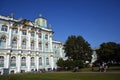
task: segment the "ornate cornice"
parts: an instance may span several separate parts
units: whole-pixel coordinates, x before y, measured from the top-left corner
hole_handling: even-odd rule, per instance
[[[36,34],[41,34],[41,32],[36,32]]]

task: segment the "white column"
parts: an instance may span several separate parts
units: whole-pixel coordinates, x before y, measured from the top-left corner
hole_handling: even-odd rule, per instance
[[[60,45],[60,57],[63,57],[62,53],[63,55],[62,50],[62,45]]]
[[[19,36],[19,38],[17,48],[21,49],[21,36],[22,32],[18,27],[19,32],[18,30]]]
[[[50,42],[50,52],[53,52],[52,43],[52,33],[51,33],[49,38]]]
[[[30,49],[30,34],[27,30],[27,49],[31,50]],[[29,30],[30,30],[30,29],[29,28]]]
[[[36,42],[35,47],[36,45],[36,49],[38,52],[38,34],[35,34]]]
[[[50,57],[50,62],[52,70],[53,70],[54,66],[54,63],[53,56]]]
[[[8,43],[7,48],[11,48],[11,29],[13,29],[9,27],[9,37],[8,41],[7,45]],[[7,41],[6,40],[6,42],[7,42]]]
[[[6,53],[5,57],[4,62],[5,60],[4,65],[4,67],[7,68],[9,68],[10,59],[9,61],[10,57],[10,55],[7,55]]]
[[[27,56],[27,61],[26,59],[27,63],[27,71],[30,72],[30,56]]]
[[[21,64],[21,58],[20,53],[17,57],[16,61],[17,71],[15,72],[20,73],[21,68],[20,70]]]
[[[39,68],[39,57],[37,55],[35,58],[35,66],[38,71]]]

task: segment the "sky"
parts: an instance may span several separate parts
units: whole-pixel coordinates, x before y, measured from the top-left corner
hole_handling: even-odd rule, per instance
[[[39,15],[39,14],[43,14],[41,15],[48,20],[48,24],[51,24],[52,28],[55,33],[54,34],[54,40],[62,41],[64,45],[64,42],[67,40],[68,36],[72,35],[81,36],[90,44],[92,48],[97,48],[101,44],[104,42],[113,42],[120,43],[120,0],[0,0],[0,15],[8,16],[9,15],[12,13],[14,13],[14,17],[15,19],[24,18],[33,21],[40,16]]]

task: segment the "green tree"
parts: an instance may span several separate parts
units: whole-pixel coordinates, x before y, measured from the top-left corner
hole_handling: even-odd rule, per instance
[[[58,66],[63,69],[65,67],[64,63],[66,62],[61,58],[57,61],[56,65],[57,63],[57,67]]]
[[[92,52],[92,50],[89,43],[87,41],[86,42],[82,36],[78,36],[72,35],[71,37],[70,35],[65,43],[64,48],[66,55],[66,57],[68,57],[69,62],[70,60],[74,62],[72,63],[76,63],[72,66],[74,66],[74,65],[79,67],[83,66],[83,65],[85,62],[86,61],[92,62],[91,61],[92,56],[91,58]]]
[[[97,62],[101,62],[100,63],[104,62],[109,63],[114,62],[118,62],[116,63],[120,62],[120,44],[118,44],[114,42],[109,42],[105,43],[102,43],[100,46],[100,48],[96,50],[97,56]]]

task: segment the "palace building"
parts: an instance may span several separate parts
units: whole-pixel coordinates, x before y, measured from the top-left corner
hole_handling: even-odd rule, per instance
[[[41,15],[33,21],[32,21],[25,19],[19,19],[17,20],[12,17],[14,16],[4,16],[0,15],[0,74],[15,73],[25,72],[38,71],[41,69],[50,70],[56,69],[57,67],[56,63],[59,58],[64,58],[65,56],[63,49],[63,46],[61,42],[53,40],[53,36],[54,32],[52,30],[51,26],[48,26],[47,21],[47,19],[42,17]]]

